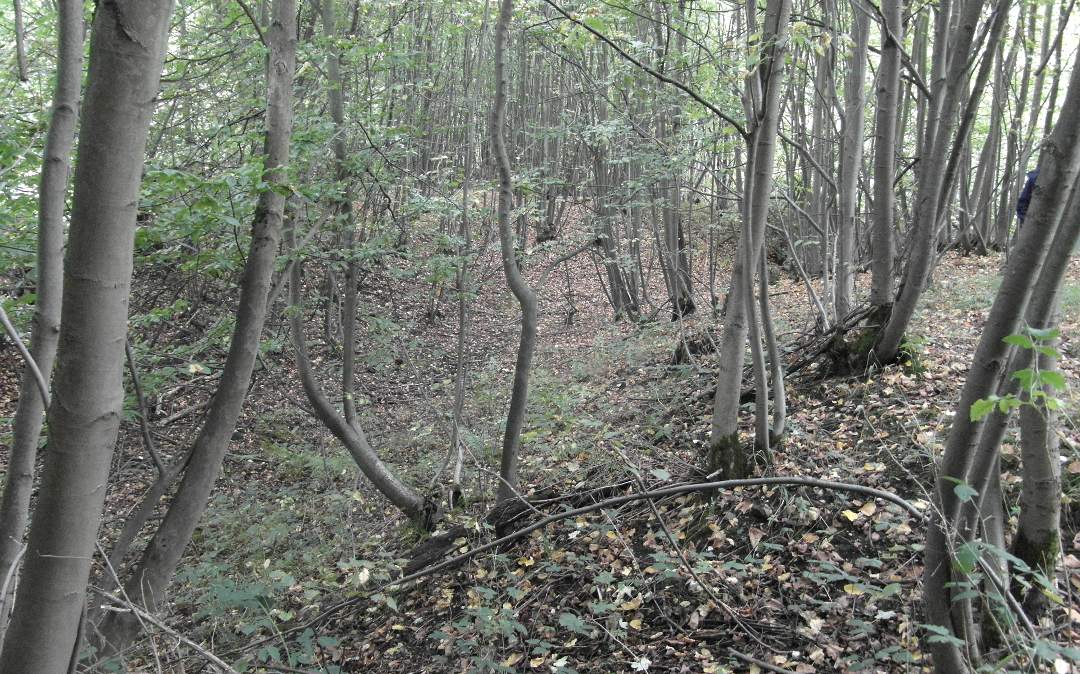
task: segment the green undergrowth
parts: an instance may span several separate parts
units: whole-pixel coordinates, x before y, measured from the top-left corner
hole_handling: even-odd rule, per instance
[[[285,412],[261,417],[256,448],[232,457],[171,595],[169,623],[247,671],[276,666],[310,671],[551,672],[680,671],[745,672],[734,652],[753,655],[792,672],[919,672],[928,668],[917,592],[922,560],[922,524],[892,505],[816,489],[750,488],[658,501],[655,510],[642,501],[556,522],[516,542],[405,586],[383,586],[401,573],[407,548],[421,538],[401,529],[403,519],[359,477],[344,448]],[[671,355],[680,342],[677,325],[658,324],[610,329],[584,349],[542,345],[533,374],[521,457],[522,489],[547,514],[596,500],[693,479],[709,445],[713,353],[695,354],[695,362],[671,367]],[[848,481],[890,490],[925,507],[957,388],[959,365],[932,340],[920,345],[923,370],[889,366],[866,377],[817,380],[788,391],[792,413],[787,440],[775,449],[777,473]],[[494,361],[473,373],[466,419],[466,502],[446,515],[436,534],[464,527],[447,554],[461,553],[494,538],[483,518],[492,504],[509,373]],[[445,424],[417,404],[411,424],[381,429],[377,413],[362,408],[374,443],[393,468],[421,489],[445,457]],[[742,409],[739,440],[749,444],[753,409]],[[144,649],[127,664],[145,667],[152,656]],[[1016,487],[1007,481],[1007,497],[1015,510]]]

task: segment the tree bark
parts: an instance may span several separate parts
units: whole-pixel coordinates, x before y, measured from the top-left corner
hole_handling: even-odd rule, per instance
[[[952,551],[969,539],[976,527],[968,508],[954,489],[959,482],[984,491],[996,458],[996,446],[976,453],[973,449],[985,421],[973,421],[969,413],[973,403],[994,393],[997,381],[1008,374],[1001,371],[1007,361],[1008,347],[1003,338],[1017,331],[1065,210],[1066,202],[1080,169],[1080,77],[1073,76],[1058,122],[1040,154],[1040,176],[1015,253],[1010,260],[982,334],[957,409],[944,452],[935,494],[936,507],[928,525],[923,599],[927,622],[945,628],[953,636],[966,638],[965,627],[954,619],[950,585],[952,578]],[[937,672],[968,672],[963,652],[956,646],[944,640],[930,644]],[[1055,249],[1067,244],[1056,240]]]
[[[901,43],[903,39],[902,0],[882,0],[882,45],[879,65],[875,117],[875,148],[873,182],[873,223],[870,303],[877,307],[892,307],[895,246],[894,226],[895,200],[894,180],[898,113],[900,100]]]
[[[840,183],[839,188],[840,216],[837,251],[835,303],[835,322],[841,324],[854,308],[854,273],[855,261],[854,246],[858,192],[858,178],[862,165],[864,130],[864,95],[865,67],[869,36],[869,20],[859,0],[852,0],[852,50],[848,62],[848,74],[844,86],[845,113],[841,139]]]
[[[279,244],[285,198],[272,188],[261,193],[253,221],[251,242],[240,291],[235,330],[220,382],[181,482],[160,526],[133,567],[125,586],[127,596],[151,612],[157,611],[177,566],[205,509],[208,497],[219,474],[249,385],[267,310],[266,302]],[[267,127],[264,156],[265,180],[272,185],[283,185],[289,156],[289,141],[292,128],[292,91],[295,66],[295,0],[274,0],[274,21],[266,32],[271,49],[267,92]],[[106,612],[97,625],[99,654],[108,655],[126,648],[138,634],[142,625],[133,613]]]
[[[495,96],[489,124],[492,153],[495,158],[499,184],[498,225],[504,271],[508,285],[521,306],[522,324],[510,404],[503,441],[497,502],[502,503],[516,497],[520,437],[524,422],[528,391],[528,383],[537,337],[537,295],[523,278],[516,260],[510,217],[513,201],[510,162],[503,133],[508,86],[506,50],[513,7],[513,0],[500,0],[498,17],[495,27]]]
[[[26,58],[25,37],[23,15],[22,0],[13,0],[14,17],[16,44],[18,72],[19,81],[25,82],[29,81],[27,57]]]
[[[972,42],[984,0],[965,0],[955,31],[948,30],[951,2],[942,2],[935,29],[933,93],[921,159],[914,227],[911,237],[912,245],[899,290],[889,318],[874,347],[876,361],[887,363],[896,360],[906,330],[928,278],[935,252],[936,232],[942,209],[951,192],[951,185],[944,184],[946,161],[953,143],[962,144],[962,138],[952,139],[957,109],[960,102],[961,83],[965,80]]]
[[[49,413],[50,433],[35,513],[30,529],[22,582],[0,660],[0,672],[14,674],[60,674],[68,669],[77,640],[110,467],[124,397],[122,384],[127,317],[138,199],[144,153],[166,49],[172,0],[116,1],[98,4],[91,39],[86,101],[79,144],[59,340],[55,392]]]
[[[46,382],[50,381],[60,328],[63,271],[64,217],[70,172],[72,148],[77,124],[83,55],[83,4],[78,0],[59,0],[58,8],[57,78],[45,146],[39,189],[37,271],[36,295],[30,351]],[[18,402],[12,422],[12,439],[8,462],[6,483],[0,508],[0,578],[4,578],[21,551],[32,491],[36,456],[43,420],[44,402],[29,366],[21,377]],[[2,598],[3,606],[9,606],[10,595]]]
[[[763,244],[773,179],[773,164],[778,133],[778,121],[788,21],[791,9],[791,0],[769,0],[762,32],[763,58],[754,77],[761,84],[750,83],[749,92],[761,91],[760,105],[752,108],[756,126],[753,131],[750,152],[752,157],[745,199],[744,222],[731,275],[730,300],[722,337],[709,455],[709,472],[727,479],[748,476],[752,469],[750,458],[739,442],[738,431],[738,416],[743,364],[745,359],[749,314],[746,302],[746,275],[752,275],[758,252]]]

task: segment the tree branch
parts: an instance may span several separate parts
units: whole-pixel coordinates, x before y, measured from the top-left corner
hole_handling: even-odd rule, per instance
[[[569,21],[583,28],[613,49],[623,58],[656,79],[677,88],[718,117],[734,127],[746,142],[750,141],[750,135],[746,130],[743,125],[717,108],[691,88],[680,82],[659,72],[640,61],[628,53],[603,34],[584,23],[560,7],[552,0],[543,1]]]
[[[0,307],[0,319],[6,332],[11,338],[33,374],[43,401],[46,408],[50,407],[51,403],[48,384],[45,380],[37,364],[29,352],[11,323],[1,304]]]

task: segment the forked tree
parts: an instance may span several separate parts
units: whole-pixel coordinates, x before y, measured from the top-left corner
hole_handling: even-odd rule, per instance
[[[7,674],[60,674],[68,670],[76,648],[112,457],[124,401],[123,370],[136,219],[145,146],[164,60],[173,1],[169,0],[119,1],[98,3],[92,29],[84,111],[82,115],[64,285],[54,393],[49,412],[49,436],[18,596],[0,659],[0,672]]]
[[[159,527],[136,562],[132,565],[125,587],[126,596],[153,612],[157,609],[205,509],[207,500],[220,473],[250,381],[266,314],[266,300],[279,246],[285,197],[279,191],[285,180],[293,118],[293,79],[295,68],[295,0],[273,0],[273,22],[266,33],[270,49],[267,90],[267,127],[264,157],[265,179],[273,187],[262,192],[255,210],[251,240],[238,301],[236,325],[222,377],[178,489]],[[142,629],[139,619],[131,612],[110,612],[105,613],[97,625],[96,643],[104,654],[124,649]]]
[[[82,3],[77,0],[59,0],[58,5],[56,82],[42,165],[38,199],[37,266],[36,295],[30,351],[46,382],[50,379],[56,353],[60,322],[63,273],[64,216],[70,179],[71,153],[76,130],[83,57],[83,20]],[[42,425],[45,402],[28,366],[20,382],[19,398],[12,424],[12,439],[3,498],[0,508],[0,578],[5,578],[23,551],[22,543],[33,488],[34,468]],[[0,602],[7,607],[9,597],[1,597]]]
[[[966,674],[978,665],[968,657],[979,652],[978,636],[974,631],[969,594],[962,591],[972,583],[973,559],[981,553],[980,538],[992,544],[1004,537],[987,531],[986,516],[995,505],[988,500],[1001,476],[998,467],[999,429],[992,428],[995,418],[970,414],[975,402],[1008,392],[1006,386],[1016,362],[1010,356],[1011,345],[1004,338],[1018,332],[1025,317],[1044,325],[1052,315],[1053,295],[1059,287],[1069,256],[1061,253],[1072,249],[1080,229],[1080,221],[1063,217],[1080,175],[1080,74],[1075,68],[1056,126],[1040,151],[1039,180],[1015,251],[1007,267],[978,344],[945,447],[935,493],[935,506],[928,526],[923,600],[927,622],[938,627],[946,638],[929,642],[938,674]],[[1031,540],[1042,556],[1050,544],[1056,552],[1057,537],[1035,534],[1043,540]],[[1044,520],[1024,524],[1025,535],[1057,527],[1048,525]],[[1034,500],[1024,487],[1029,508],[1039,508],[1044,501]],[[1002,608],[1007,612],[1014,610],[1006,589]],[[998,566],[984,559],[983,570],[989,574]],[[1032,465],[1031,480],[1047,479]],[[1000,518],[990,523],[1000,528]],[[1025,465],[1025,481],[1030,476]],[[1035,555],[1026,555],[1037,563]]]

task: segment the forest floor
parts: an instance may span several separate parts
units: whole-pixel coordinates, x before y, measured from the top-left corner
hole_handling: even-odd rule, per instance
[[[242,671],[345,672],[914,672],[929,671],[920,602],[923,526],[912,514],[884,501],[807,487],[753,487],[627,503],[552,522],[514,542],[404,585],[392,585],[421,536],[358,475],[346,452],[306,414],[279,324],[269,326],[272,335],[219,486],[176,581],[162,629],[123,662],[123,671],[199,671],[204,657],[175,636],[185,635]],[[690,362],[673,364],[672,355],[685,338],[699,345],[718,338],[721,319],[704,310],[684,321],[613,322],[591,258],[580,255],[553,275],[541,303],[542,326],[522,447],[522,490],[535,505],[514,527],[606,498],[697,481],[709,435],[715,355],[702,348]],[[868,377],[821,379],[806,371],[788,381],[789,433],[762,474],[819,478],[891,491],[923,509],[967,367],[1001,275],[1002,258],[949,255],[942,260],[912,328],[918,367],[889,367]],[[457,323],[452,294],[416,278],[393,273],[393,262],[362,280],[364,322],[357,402],[373,443],[394,470],[445,504],[453,462],[445,469]],[[481,261],[467,353],[470,393],[463,414],[465,504],[444,513],[436,535],[449,533],[451,556],[495,538],[484,518],[490,507],[519,324],[514,300],[504,289],[497,259]],[[1080,432],[1067,414],[1062,425],[1066,501],[1058,585],[1061,601],[1041,627],[1047,644],[1078,646],[1080,500]],[[134,422],[127,421],[118,449],[103,538],[106,547],[152,479]],[[793,345],[816,329],[802,282],[785,276],[770,288],[783,342]],[[1074,389],[1079,377],[1071,339],[1080,334],[1080,263],[1074,262],[1062,304],[1062,369]],[[204,399],[212,387],[213,368],[197,374],[155,413],[158,424]],[[1008,513],[1017,510],[1019,458],[1012,429],[1001,452]],[[0,376],[0,418],[11,415],[17,362],[10,354]],[[1034,647],[1012,635],[997,656]],[[175,436],[193,414],[160,427]],[[754,410],[746,408],[741,421],[749,435]],[[1077,400],[1070,391],[1065,409],[1075,413]]]

